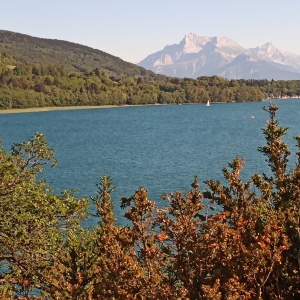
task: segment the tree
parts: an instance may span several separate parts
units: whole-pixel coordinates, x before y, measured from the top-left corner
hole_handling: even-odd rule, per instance
[[[27,297],[29,293],[34,287],[47,291],[51,288],[45,284],[45,275],[44,270],[50,267],[55,261],[55,257],[59,257],[61,247],[65,239],[65,230],[74,227],[86,213],[87,201],[83,199],[75,199],[72,192],[65,191],[59,196],[52,193],[50,187],[46,185],[45,180],[37,180],[37,174],[42,171],[46,163],[54,166],[56,162],[53,150],[45,143],[45,138],[42,134],[36,133],[33,138],[26,142],[13,145],[10,154],[1,149],[0,154],[0,202],[1,206],[0,217],[0,255],[1,283],[9,284],[9,290],[6,285],[1,285],[1,291],[7,290],[7,295],[13,291]]]
[[[223,186],[220,182],[206,181],[209,187],[209,191],[205,192],[204,197],[222,206],[222,213],[211,217],[212,223],[208,223],[208,229],[213,234],[206,242],[208,246],[213,244],[215,261],[212,276],[214,282],[220,284],[217,291],[225,297],[230,294],[233,299],[249,298],[262,299],[298,299],[300,295],[299,285],[300,257],[299,253],[300,245],[300,224],[299,220],[300,208],[299,202],[300,188],[299,178],[300,170],[300,151],[297,152],[298,161],[294,169],[287,171],[287,163],[290,152],[286,144],[281,139],[288,129],[279,127],[275,115],[278,107],[270,103],[269,109],[263,108],[270,113],[270,119],[263,131],[268,145],[258,149],[265,155],[272,174],[271,176],[254,174],[251,180],[245,184],[238,178],[244,162],[237,158],[230,164],[231,172],[224,168],[223,173],[228,182],[227,186]],[[299,135],[296,139],[300,150],[300,139]],[[253,193],[253,187],[257,187],[257,192]]]

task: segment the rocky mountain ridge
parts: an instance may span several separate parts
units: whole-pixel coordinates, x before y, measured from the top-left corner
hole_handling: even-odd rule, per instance
[[[200,76],[211,76],[216,75],[231,79],[266,79],[283,80],[300,79],[300,55],[278,49],[273,43],[269,43],[253,48],[245,49],[234,41],[226,37],[215,37],[199,36],[193,33],[189,33],[177,44],[164,46],[164,49],[148,56],[137,65],[139,65],[158,74],[163,74],[168,76],[196,78]]]

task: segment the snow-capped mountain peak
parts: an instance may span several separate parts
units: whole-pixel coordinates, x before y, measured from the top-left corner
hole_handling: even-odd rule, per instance
[[[290,78],[300,79],[300,55],[295,54],[278,49],[273,43],[269,42],[261,46],[254,48],[245,49],[234,41],[227,37],[217,37],[199,36],[194,33],[189,33],[177,44],[165,46],[163,50],[159,51],[148,56],[138,64],[152,71],[170,76],[196,78],[200,76],[206,76],[219,75],[230,79],[241,78],[247,79],[252,78],[258,79],[260,76],[264,79],[281,79]],[[255,69],[256,73],[250,72],[248,75],[244,67],[245,65],[250,70],[249,63],[251,63],[251,70]],[[241,70],[244,68],[243,74],[232,70]],[[226,72],[226,67],[231,68],[231,72]],[[268,71],[263,71],[262,68],[266,68]]]
[[[184,37],[180,44],[183,44],[183,53],[196,53],[200,52],[203,48],[203,47],[211,38],[204,36],[199,36],[193,33],[190,33]]]
[[[249,50],[251,53],[256,55],[260,57],[261,59],[266,60],[273,61],[279,63],[287,63],[287,58],[284,52],[275,47],[276,46],[272,43],[270,42],[258,47],[254,48],[250,48]]]

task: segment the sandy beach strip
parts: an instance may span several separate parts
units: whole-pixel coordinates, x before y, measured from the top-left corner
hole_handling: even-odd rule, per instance
[[[8,114],[21,113],[42,112],[53,111],[70,110],[74,110],[95,109],[116,108],[125,107],[129,107],[150,106],[165,106],[169,104],[159,104],[155,103],[157,104],[146,104],[130,105],[124,104],[126,105],[110,105],[90,106],[76,106],[56,107],[37,107],[33,108],[15,109],[0,109],[0,114]]]
[[[57,107],[38,107],[34,108],[14,109],[6,109],[0,110],[0,114],[9,114],[20,113],[39,112],[53,111],[68,110],[75,110],[94,109],[113,108],[119,107],[123,107],[125,106],[109,105],[104,105],[102,106],[77,106]]]

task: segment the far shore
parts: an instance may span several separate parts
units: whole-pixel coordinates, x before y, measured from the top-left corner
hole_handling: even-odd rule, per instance
[[[156,103],[154,104],[149,104],[127,105],[111,105],[89,106],[76,106],[54,107],[36,107],[32,108],[12,109],[0,109],[0,115],[3,114],[26,113],[37,112],[57,111],[66,110],[76,110],[95,109],[116,108],[123,107],[127,107],[148,106],[160,106],[171,105],[175,105],[175,103],[173,104],[160,104]],[[276,98],[268,98],[266,99],[262,99],[262,101],[269,101],[274,99],[279,100],[284,100],[286,99]],[[225,104],[228,102],[213,102],[210,104]],[[193,104],[206,104],[204,103],[184,103],[184,105]],[[234,101],[230,103],[236,103]]]
[[[159,104],[155,103],[157,104],[148,104],[128,105],[110,105],[90,106],[75,106],[55,107],[36,107],[32,108],[14,109],[0,109],[0,114],[9,114],[20,113],[41,112],[53,111],[70,110],[76,110],[95,109],[116,108],[124,107],[128,107],[149,106],[163,106],[168,104]]]
[[[104,105],[102,106],[77,106],[57,107],[37,107],[33,108],[13,109],[6,109],[0,110],[0,114],[8,114],[19,113],[38,112],[54,111],[67,110],[76,110],[93,109],[112,108],[120,107],[124,107],[125,106],[109,105]]]

